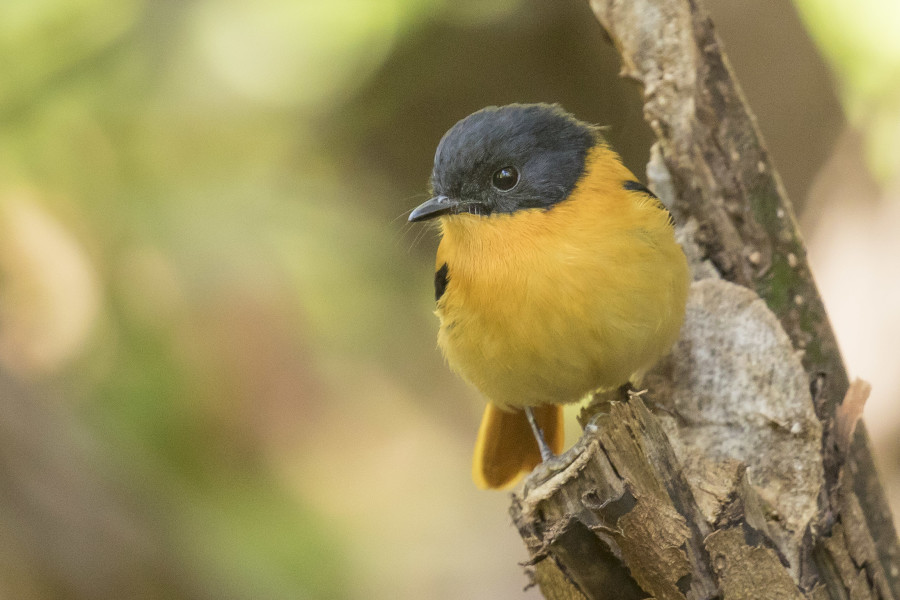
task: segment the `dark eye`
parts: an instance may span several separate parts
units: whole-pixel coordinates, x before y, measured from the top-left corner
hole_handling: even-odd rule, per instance
[[[501,191],[507,191],[515,187],[519,180],[519,174],[516,168],[512,166],[506,166],[496,171],[492,177],[492,185],[497,189]]]

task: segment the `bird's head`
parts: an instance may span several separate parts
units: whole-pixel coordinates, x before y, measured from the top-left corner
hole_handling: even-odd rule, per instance
[[[580,121],[556,105],[542,104],[514,104],[501,107],[488,107],[472,114],[455,124],[443,137],[436,152],[431,180],[433,197],[412,211],[408,221],[422,221],[442,216],[466,213],[482,216],[514,212],[525,209],[547,209],[566,198],[584,172],[589,150],[602,140],[598,128]]]

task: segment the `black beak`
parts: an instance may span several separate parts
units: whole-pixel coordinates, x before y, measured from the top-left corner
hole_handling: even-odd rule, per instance
[[[428,220],[442,216],[452,212],[460,205],[459,201],[450,198],[446,196],[439,195],[428,200],[414,209],[410,214],[408,220],[410,222],[415,222]]]

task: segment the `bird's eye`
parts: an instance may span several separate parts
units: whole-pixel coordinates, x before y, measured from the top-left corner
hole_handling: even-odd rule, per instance
[[[506,166],[496,171],[492,177],[492,185],[497,189],[501,191],[507,191],[515,187],[519,180],[519,174],[516,168],[512,166]]]

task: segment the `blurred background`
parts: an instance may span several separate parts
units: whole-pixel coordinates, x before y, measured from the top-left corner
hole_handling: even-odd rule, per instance
[[[527,555],[507,516],[508,494],[477,491],[469,480],[469,460],[483,402],[446,369],[436,348],[431,288],[435,232],[406,224],[405,212],[423,200],[435,146],[446,128],[479,107],[516,101],[559,102],[583,119],[611,126],[607,137],[642,178],[652,136],[641,119],[640,89],[617,78],[618,59],[584,1],[370,0],[5,0],[0,5],[0,540],[0,597],[27,599],[537,598],[518,565]],[[875,384],[865,413],[896,514],[900,514],[900,375],[895,347],[900,331],[900,68],[900,5],[892,0],[706,1],[801,219],[812,262],[852,375]]]

